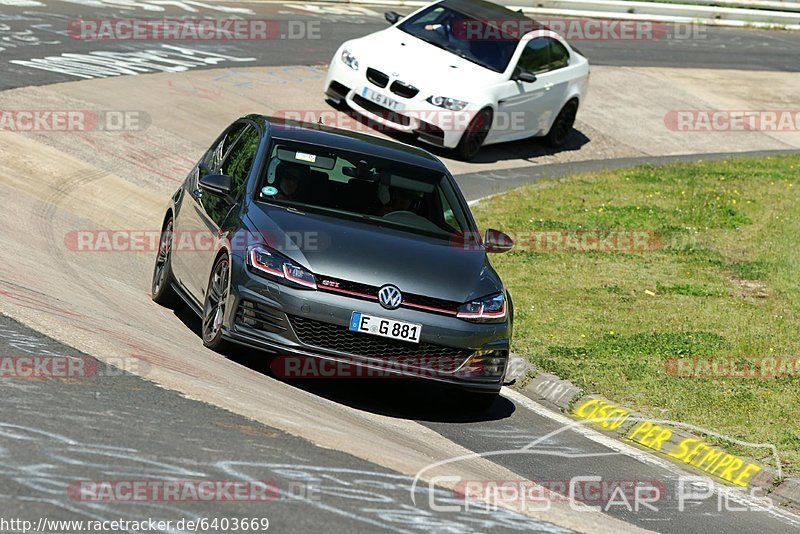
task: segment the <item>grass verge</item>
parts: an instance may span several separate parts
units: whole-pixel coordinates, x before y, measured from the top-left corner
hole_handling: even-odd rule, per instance
[[[800,473],[800,374],[781,378],[688,378],[670,373],[669,359],[698,357],[702,361],[763,358],[787,362],[800,357],[800,156],[790,156],[657,166],[644,166],[611,172],[584,174],[521,188],[479,203],[474,209],[479,225],[509,232],[522,244],[519,250],[491,257],[512,294],[515,307],[514,351],[527,356],[539,367],[571,381],[580,387],[657,418],[692,423],[740,440],[776,445],[787,473]],[[581,236],[598,237],[591,231],[642,232],[651,237],[647,248],[630,247],[621,241],[614,251],[590,251],[592,241],[581,241]],[[753,449],[728,446],[733,452],[755,456]],[[541,236],[557,236],[551,242]]]

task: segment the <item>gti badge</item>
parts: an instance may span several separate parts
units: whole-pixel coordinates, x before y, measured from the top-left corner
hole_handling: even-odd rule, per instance
[[[392,310],[398,308],[402,301],[402,295],[399,289],[392,285],[386,285],[381,287],[378,293],[379,302],[384,308]]]

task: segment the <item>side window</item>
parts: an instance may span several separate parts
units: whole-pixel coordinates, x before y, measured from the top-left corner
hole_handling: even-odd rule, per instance
[[[236,124],[228,130],[225,134],[217,143],[209,149],[203,159],[203,163],[211,174],[219,171],[224,157],[231,146],[239,136],[247,125],[243,124]]]
[[[529,41],[523,50],[518,63],[518,69],[524,72],[539,73],[545,71],[550,59],[550,52],[549,43],[550,39],[542,38],[538,38]]]
[[[260,138],[258,131],[253,126],[242,124],[234,127],[217,146],[210,150],[208,156],[212,158],[219,158],[218,154],[222,154],[222,161],[210,160],[207,164],[211,172],[217,172],[231,176],[232,188],[231,197],[226,197],[211,193],[204,193],[201,202],[206,213],[216,224],[220,226],[233,205],[243,194],[247,178],[255,156]],[[214,164],[213,168],[210,163]]]
[[[553,39],[547,38],[537,38],[528,42],[523,50],[518,63],[518,69],[522,71],[532,72],[537,74],[554,70],[565,67],[569,64],[569,52],[561,43]]]
[[[550,61],[549,70],[556,70],[568,66],[569,62],[569,53],[565,46],[556,40],[550,40]]]
[[[247,126],[240,136],[222,164],[221,173],[230,176],[232,183],[232,197],[237,201],[241,197],[245,190],[246,182],[258,148],[260,137],[258,130],[251,126]]]

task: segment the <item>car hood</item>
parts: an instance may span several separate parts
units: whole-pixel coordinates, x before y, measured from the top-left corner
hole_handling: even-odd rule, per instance
[[[347,47],[355,55],[362,69],[369,67],[377,69],[392,77],[419,88],[425,98],[435,93],[454,98],[467,98],[466,90],[480,90],[504,80],[502,74],[487,69],[393,27],[350,42]]]
[[[270,240],[270,244],[294,261],[318,274],[379,287],[385,284],[393,284],[404,292],[460,302],[465,302],[502,290],[502,284],[483,250],[465,250],[446,239],[438,239],[410,233],[355,220],[343,219],[309,212],[303,213],[262,203],[253,203],[246,215],[253,227],[252,231]]]

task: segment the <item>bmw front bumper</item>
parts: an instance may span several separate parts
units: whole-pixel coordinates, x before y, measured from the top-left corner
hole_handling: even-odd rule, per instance
[[[421,90],[414,98],[405,98],[390,91],[389,87],[394,80],[390,78],[386,86],[382,87],[371,82],[366,75],[367,66],[363,66],[355,70],[341,62],[337,53],[329,67],[325,84],[326,95],[336,103],[345,102],[349,107],[378,125],[402,132],[417,134],[420,140],[433,145],[448,148],[456,148],[471,119],[479,109],[468,106],[460,111],[452,111],[433,105],[426,100],[430,95]],[[363,94],[364,88],[377,92],[400,103],[404,109],[395,111],[368,100]]]

